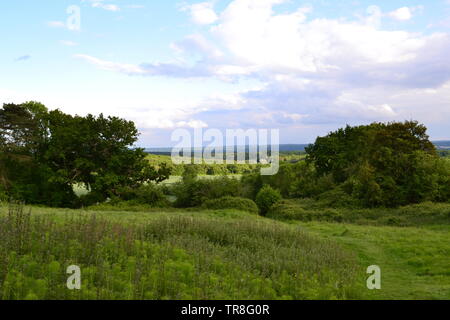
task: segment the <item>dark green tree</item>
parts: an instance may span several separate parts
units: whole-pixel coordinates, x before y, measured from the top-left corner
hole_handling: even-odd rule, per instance
[[[430,141],[426,131],[426,127],[414,121],[405,122],[375,123],[367,126],[347,127],[331,133],[324,137],[317,138],[315,144],[306,148],[307,156],[307,163],[313,164],[319,178],[330,174],[336,184],[342,184],[343,188],[369,206],[393,206],[441,198],[436,190],[440,188],[436,174],[440,165],[436,164],[440,161],[437,154],[435,147]],[[436,179],[430,179],[433,175]]]
[[[84,117],[65,114],[59,110],[49,111],[42,104],[31,102],[20,105],[9,104],[0,109],[0,182],[11,197],[18,198],[31,203],[39,203],[57,206],[72,206],[77,202],[72,188],[73,184],[84,184],[92,193],[86,199],[101,201],[113,195],[118,195],[123,187],[137,188],[144,183],[151,181],[161,182],[170,175],[170,170],[166,165],[158,168],[150,166],[143,149],[133,148],[139,133],[133,122],[115,117],[109,117],[88,115]]]

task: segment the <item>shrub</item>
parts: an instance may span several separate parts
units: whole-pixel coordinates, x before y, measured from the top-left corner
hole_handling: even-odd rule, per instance
[[[262,215],[266,215],[269,210],[274,204],[282,199],[280,192],[274,189],[268,185],[264,185],[260,191],[258,193],[255,201],[259,208]]]
[[[78,198],[77,202],[80,207],[86,206],[90,206],[104,202],[104,196],[96,192],[89,192],[89,193],[82,195]]]
[[[238,197],[242,195],[241,186],[240,181],[234,178],[230,178],[224,175],[223,177],[211,179],[191,179],[185,180],[176,184],[173,189],[175,195],[177,199],[175,203],[176,207],[194,207],[202,205],[203,202],[210,199],[216,199],[227,196]]]
[[[198,166],[190,164],[183,166],[184,170],[182,176],[184,182],[190,181],[195,179],[198,176],[199,172],[200,171]]]
[[[149,183],[150,184],[143,185],[137,188],[124,188],[119,191],[119,197],[112,198],[110,204],[116,205],[120,202],[130,202],[137,205],[141,204],[146,205],[153,207],[168,207],[169,203],[164,192],[163,188],[155,184]]]
[[[0,183],[0,203],[2,202],[6,202],[8,199],[8,195],[7,197],[6,189],[5,191],[3,187]]]
[[[244,196],[248,198],[255,199],[257,194],[262,187],[263,185],[263,181],[260,172],[252,172],[243,175],[240,181],[242,186],[242,192]]]
[[[143,204],[145,204],[157,207],[163,207],[167,206],[167,200],[165,195],[162,189],[157,186],[153,184],[149,183],[138,188],[136,192],[136,196],[137,196],[136,200]]]
[[[203,203],[202,207],[208,209],[234,209],[248,212],[257,214],[259,211],[258,207],[255,202],[249,199],[238,197],[232,197],[228,196],[217,199],[208,200]]]
[[[309,221],[311,220],[311,216],[309,211],[307,211],[301,207],[293,200],[283,200],[274,204],[267,213],[267,217],[275,219],[284,220],[292,220]]]
[[[404,227],[405,226],[442,225],[450,225],[450,204],[428,202],[396,208],[327,208],[323,201],[319,201],[311,199],[290,199],[280,201],[273,205],[267,214],[267,217],[280,220],[319,221],[338,222],[353,223],[365,225],[387,225]]]
[[[299,202],[295,200],[282,200],[273,205],[268,212],[267,217],[275,219],[282,220],[317,221],[341,222],[344,220],[344,216],[337,210],[328,208],[312,209],[309,208],[307,209],[301,206]]]
[[[318,196],[317,200],[318,199],[322,205],[326,207],[341,208],[353,208],[360,207],[360,200],[356,199],[344,191],[340,186],[334,189],[326,192]]]

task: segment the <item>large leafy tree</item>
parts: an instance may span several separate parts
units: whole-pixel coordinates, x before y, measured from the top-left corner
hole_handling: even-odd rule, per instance
[[[331,133],[324,137],[317,138],[316,142],[307,148],[307,162],[314,166],[318,176],[331,176],[336,183],[344,186],[347,191],[363,201],[367,205],[373,206],[378,205],[392,206],[442,198],[442,191],[436,191],[442,187],[441,175],[448,175],[439,162],[435,147],[429,140],[425,126],[413,121],[406,122],[376,123],[367,126],[347,127]]]
[[[170,173],[166,167],[156,168],[150,166],[142,149],[132,148],[138,137],[138,131],[133,122],[115,117],[95,116],[89,114],[85,117],[68,115],[59,110],[49,111],[41,104],[33,102],[20,105],[9,104],[0,109],[0,145],[1,155],[0,159],[1,177],[0,183],[5,186],[12,196],[22,198],[30,202],[54,205],[73,205],[75,198],[72,189],[73,184],[83,184],[92,191],[88,199],[100,201],[112,195],[118,195],[122,187],[137,187],[143,183],[152,180],[159,182],[167,178]],[[17,159],[22,159],[25,168],[18,169]],[[43,192],[48,193],[44,197]]]
[[[2,188],[11,197],[38,204],[57,205],[72,203],[75,198],[71,186],[58,183],[50,183],[53,173],[46,164],[41,161],[41,156],[46,147],[49,139],[46,121],[47,110],[44,105],[36,102],[28,102],[20,105],[6,104],[0,110],[0,183]]]

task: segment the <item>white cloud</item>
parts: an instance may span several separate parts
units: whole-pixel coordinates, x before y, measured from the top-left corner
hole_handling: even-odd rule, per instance
[[[104,70],[113,71],[127,74],[132,75],[140,75],[145,74],[145,70],[139,66],[134,65],[130,64],[124,64],[116,63],[99,59],[88,55],[82,54],[77,54],[73,56],[76,58],[82,59]]]
[[[402,7],[395,10],[386,14],[389,17],[395,20],[402,21],[408,21],[412,19],[415,16],[419,14],[424,10],[424,6],[420,5],[412,7]]]
[[[96,8],[100,8],[109,11],[120,11],[120,7],[116,5],[112,4],[105,4],[101,2],[94,2],[93,4],[92,2],[92,7]]]
[[[96,8],[100,8],[109,11],[114,11],[112,12],[120,11],[120,7],[118,5],[112,4],[107,4],[103,1],[105,0],[81,0],[82,2],[86,2],[90,3],[92,7]]]
[[[207,98],[183,117],[206,122],[210,126],[289,126],[302,124],[345,123],[350,122],[417,118],[426,121],[444,121],[435,115],[441,115],[450,122],[448,101],[441,97],[450,97],[450,88],[445,86],[450,80],[450,35],[446,33],[425,34],[396,30],[383,30],[382,25],[384,15],[377,6],[369,7],[366,16],[358,20],[308,18],[312,8],[302,6],[291,12],[279,14],[272,9],[286,0],[233,0],[221,14],[211,14],[210,19],[197,19],[196,24],[215,24],[202,34],[191,35],[173,44],[178,54],[200,56],[193,65],[182,61],[134,65],[112,62],[85,55],[77,56],[103,69],[132,75],[153,76],[165,76],[179,78],[212,77],[228,81],[242,78],[257,79],[266,85],[256,89],[238,93],[228,98],[215,99]],[[388,15],[402,21],[412,18],[413,13],[421,8],[401,8]],[[430,89],[438,92],[434,97],[433,114],[423,111],[430,102]],[[201,3],[197,8],[212,10],[212,3]],[[174,126],[182,120],[172,120],[167,125]],[[409,99],[409,94],[413,94],[415,100]],[[194,20],[193,10],[191,5],[190,12]]]
[[[412,19],[413,16],[412,11],[410,8],[406,7],[402,7],[389,13],[388,15],[392,18],[396,20],[402,21],[406,21]]]
[[[172,48],[180,53],[185,54],[199,54],[206,55],[210,59],[217,59],[223,57],[224,53],[218,48],[209,41],[201,34],[192,34],[187,36],[182,40],[176,42],[172,44]]]
[[[175,126],[178,127],[196,128],[207,128],[208,126],[206,123],[200,120],[192,120],[188,121],[181,121],[176,123]]]
[[[209,2],[201,2],[203,3],[198,3],[190,5],[183,6],[181,9],[184,11],[189,11],[193,22],[200,25],[208,25],[213,23],[217,21],[218,17],[213,7],[213,3]]]

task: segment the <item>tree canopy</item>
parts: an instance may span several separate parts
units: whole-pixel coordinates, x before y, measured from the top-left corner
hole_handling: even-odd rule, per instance
[[[153,180],[159,182],[167,178],[171,172],[164,166],[158,169],[149,165],[143,149],[133,147],[139,134],[133,122],[115,117],[95,116],[90,114],[84,117],[66,114],[59,110],[50,111],[42,104],[35,102],[28,102],[20,105],[6,104],[0,110],[0,184],[10,197],[28,202],[57,206],[74,206],[95,201],[101,201],[111,196],[119,194],[124,187],[136,187]],[[90,191],[90,195],[80,200],[73,193],[73,184],[84,184]]]
[[[306,148],[308,163],[314,166],[316,173],[319,177],[329,176],[337,184],[353,195],[362,200],[366,205],[373,206],[381,205],[388,206],[419,202],[425,200],[436,200],[449,197],[444,190],[448,186],[450,190],[448,167],[445,167],[438,157],[435,147],[429,140],[425,126],[413,121],[406,122],[374,123],[370,125],[353,127],[349,126],[331,133],[324,137],[319,137],[314,144]]]

